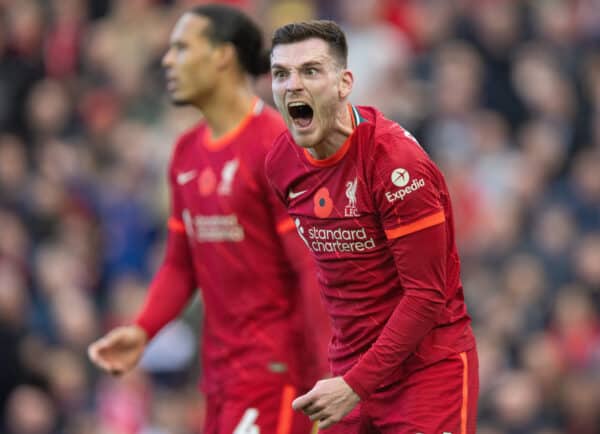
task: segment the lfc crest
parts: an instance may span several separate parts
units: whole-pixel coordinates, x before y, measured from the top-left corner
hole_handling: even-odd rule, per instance
[[[356,205],[357,176],[351,181],[346,182],[346,196],[348,200],[348,204],[345,208],[345,212],[344,213],[346,217],[358,217],[358,213]]]

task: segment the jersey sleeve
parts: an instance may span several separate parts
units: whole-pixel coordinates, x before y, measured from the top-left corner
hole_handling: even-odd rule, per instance
[[[388,246],[393,256],[403,294],[376,341],[357,363],[344,376],[345,380],[362,399],[366,399],[387,378],[399,371],[404,360],[414,353],[422,340],[437,324],[445,307],[446,273],[448,246],[443,203],[445,188],[440,173],[412,138],[404,135],[383,137],[372,166],[373,198],[388,240]]]
[[[186,305],[195,291],[196,285],[194,274],[192,257],[187,238],[183,217],[183,203],[179,194],[172,162],[169,172],[169,185],[171,205],[170,215],[167,223],[168,229],[165,257],[151,283],[142,308],[133,322],[143,328],[150,339],[155,336],[158,331],[177,316]]]
[[[174,158],[170,165],[168,175],[168,180],[170,199],[170,212],[167,224],[169,230],[172,231],[185,234],[185,226],[183,218],[184,206],[182,198],[176,180],[175,160]]]

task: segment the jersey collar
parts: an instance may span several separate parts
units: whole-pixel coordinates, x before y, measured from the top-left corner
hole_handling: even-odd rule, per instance
[[[306,158],[313,166],[320,167],[326,167],[334,165],[342,159],[348,151],[350,147],[352,137],[358,125],[366,121],[365,119],[361,117],[357,108],[353,104],[348,104],[348,108],[352,125],[352,132],[348,137],[340,148],[336,152],[336,153],[325,159],[315,159],[306,148],[304,150],[304,154]]]
[[[259,98],[255,96],[252,107],[236,127],[217,139],[212,139],[212,130],[207,126],[204,133],[203,143],[206,148],[212,151],[216,151],[224,148],[236,137],[241,133],[252,119],[255,116],[259,115],[264,107],[264,102]]]

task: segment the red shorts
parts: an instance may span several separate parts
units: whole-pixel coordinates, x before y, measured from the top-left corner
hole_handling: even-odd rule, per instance
[[[293,411],[291,403],[300,393],[295,386],[270,380],[265,380],[243,386],[229,392],[225,395],[209,394],[206,400],[206,420],[203,434],[310,434],[313,430],[313,424],[305,415]]]
[[[365,401],[361,403],[340,422],[321,432],[325,434],[474,434],[476,430],[477,404],[479,387],[478,372],[478,360],[476,350],[474,349],[445,359],[410,374],[407,378],[378,390]]]

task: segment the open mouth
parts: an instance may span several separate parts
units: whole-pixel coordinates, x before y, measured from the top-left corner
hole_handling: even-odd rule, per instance
[[[308,127],[312,123],[313,117],[313,109],[307,104],[303,102],[294,102],[287,104],[288,112],[293,122],[296,126],[300,128],[304,128]]]

